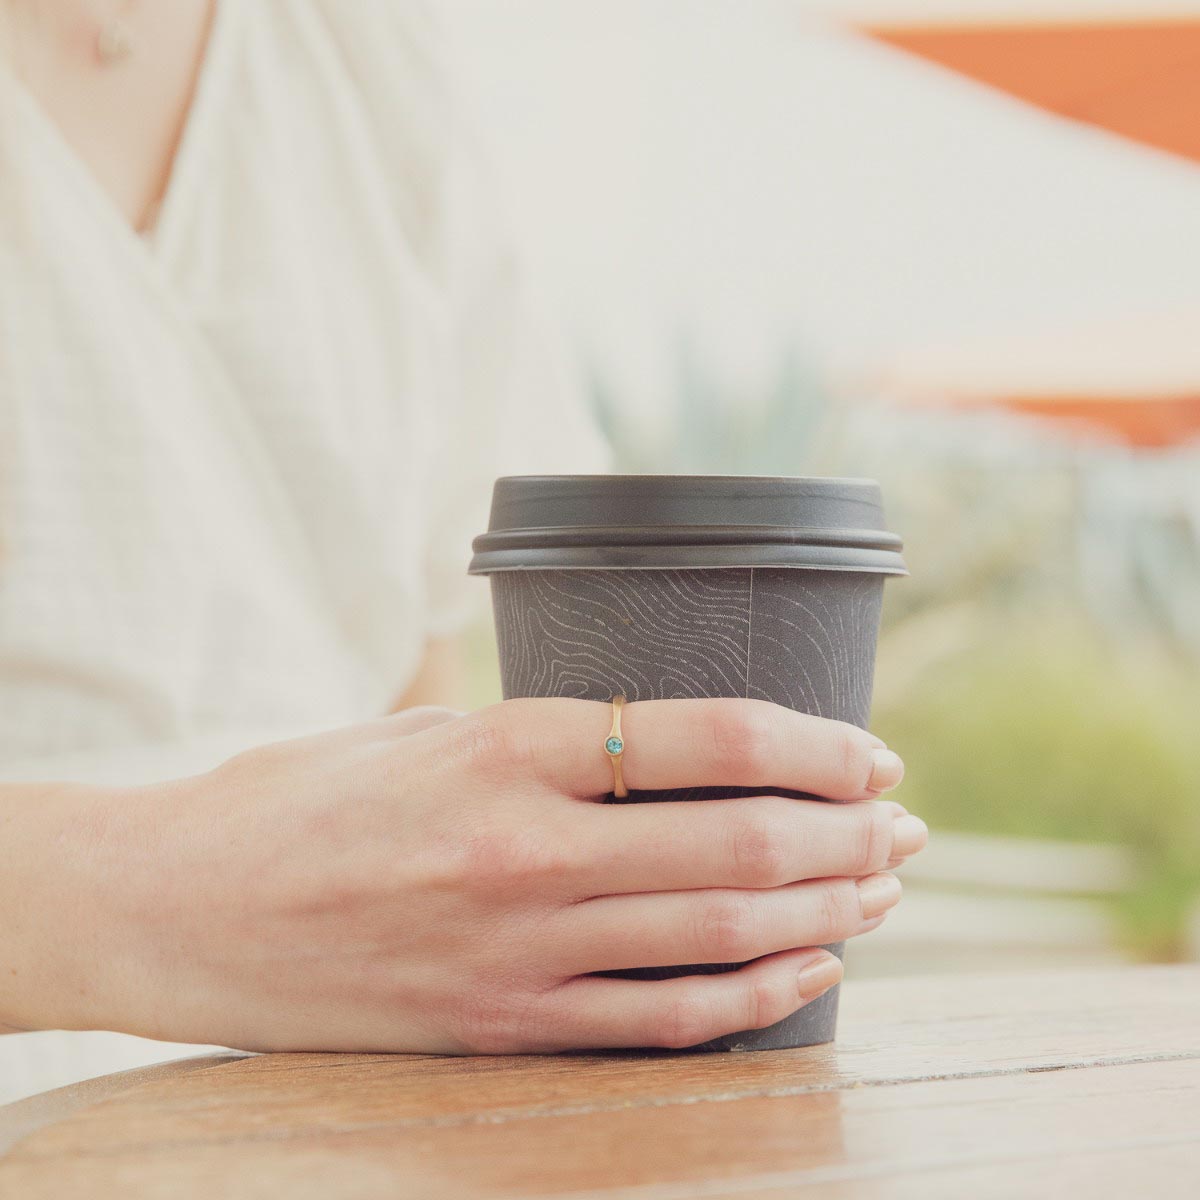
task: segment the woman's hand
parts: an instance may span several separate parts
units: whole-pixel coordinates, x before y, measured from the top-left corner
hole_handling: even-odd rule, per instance
[[[778,1021],[840,980],[840,962],[814,947],[871,930],[900,896],[899,882],[886,871],[925,843],[925,825],[891,802],[835,804],[775,797],[655,804],[602,805],[612,774],[602,746],[612,716],[607,704],[551,699],[510,701],[467,716],[421,708],[364,725],[246,752],[204,776],[119,797],[84,822],[85,872],[98,893],[83,922],[93,967],[77,1024],[239,1048],[503,1053],[592,1047],[683,1046]],[[746,699],[631,703],[625,711],[625,781],[636,789],[729,784],[803,790],[841,801],[866,801],[898,782],[903,767],[878,739],[853,727]],[[591,974],[625,967],[752,960],[735,972],[637,982]]]

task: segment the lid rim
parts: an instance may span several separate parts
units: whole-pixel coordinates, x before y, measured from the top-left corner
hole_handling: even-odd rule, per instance
[[[886,528],[879,483],[863,478],[723,475],[607,475],[508,475],[495,481],[489,529],[474,539],[471,574],[532,569],[686,569],[775,566],[905,574],[901,537]]]
[[[726,569],[802,569],[903,576],[910,574],[901,556],[896,551],[842,547],[796,546],[777,544],[755,546],[685,546],[563,547],[486,550],[475,553],[468,570],[471,575],[541,571],[707,570]]]
[[[760,482],[795,485],[827,485],[831,487],[866,486],[878,489],[878,480],[863,476],[788,476],[741,474],[656,474],[650,473],[616,474],[597,473],[568,475],[554,474],[505,475],[497,477],[494,483],[514,484],[573,481],[592,482],[603,480],[610,483],[647,482],[653,481],[656,485],[677,486],[708,482],[722,482],[751,483]]]
[[[609,547],[615,550],[635,546],[684,546],[745,545],[825,546],[899,551],[904,547],[899,535],[886,530],[777,526],[697,525],[593,526],[570,526],[523,527],[493,530],[475,537],[472,544],[475,552],[562,547]]]

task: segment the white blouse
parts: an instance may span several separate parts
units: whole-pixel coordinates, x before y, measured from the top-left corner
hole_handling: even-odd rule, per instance
[[[594,469],[603,454],[529,309],[490,185],[450,99],[424,9],[404,0],[220,0],[193,108],[152,237],[137,237],[46,117],[11,76],[0,76],[0,764],[215,734],[336,724],[381,712],[414,671],[426,638],[455,630],[486,586],[465,576],[471,537],[483,529],[492,479],[500,473]]]
[[[377,715],[405,686],[429,637],[457,629],[487,587],[465,576],[471,537],[484,527],[492,479],[502,473],[598,469],[605,455],[532,312],[487,179],[451,101],[425,10],[407,0],[220,0],[194,104],[152,237],[138,237],[30,96],[0,67],[0,777],[159,777],[219,762],[220,753],[272,736]],[[0,1038],[0,1100],[155,1054],[127,1047],[113,1057],[111,1035],[18,1035]]]

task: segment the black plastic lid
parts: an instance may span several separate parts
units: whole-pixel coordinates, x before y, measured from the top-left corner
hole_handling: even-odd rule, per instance
[[[885,528],[879,485],[866,479],[732,476],[579,475],[502,477],[495,482],[488,532],[474,539],[470,573],[558,569],[586,570],[784,567],[906,575],[900,538]]]

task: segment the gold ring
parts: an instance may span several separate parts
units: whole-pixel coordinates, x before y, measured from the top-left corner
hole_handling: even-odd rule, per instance
[[[622,758],[625,746],[621,730],[621,719],[622,709],[626,699],[624,695],[617,695],[612,698],[613,714],[612,726],[609,734],[604,743],[604,749],[610,758],[612,764],[614,781],[613,796],[622,800],[629,795],[623,781],[622,770]]]

